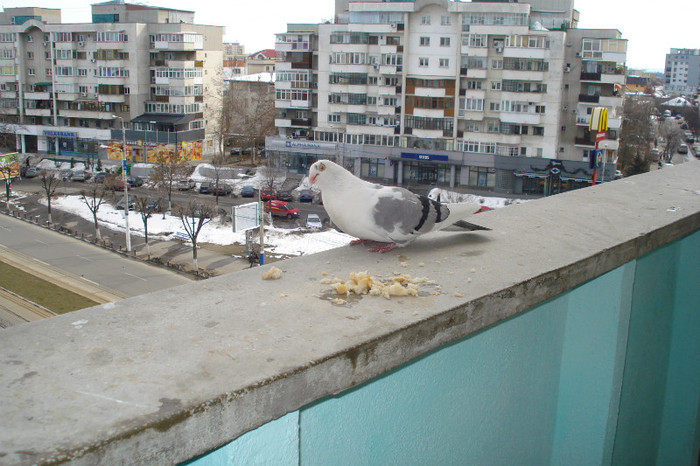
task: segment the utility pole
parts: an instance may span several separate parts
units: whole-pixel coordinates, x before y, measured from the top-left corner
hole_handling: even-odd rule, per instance
[[[131,251],[131,243],[129,223],[129,201],[128,194],[127,171],[126,143],[124,118],[116,115],[112,115],[113,118],[117,118],[121,120],[122,136],[122,141],[123,145],[122,150],[122,159],[123,163],[122,168],[122,180],[124,185],[125,215],[126,243],[126,251],[128,255]]]

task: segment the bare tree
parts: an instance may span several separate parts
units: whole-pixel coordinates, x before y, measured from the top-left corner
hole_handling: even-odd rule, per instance
[[[632,97],[625,99],[624,108],[624,118],[621,132],[619,153],[621,168],[628,176],[642,172],[648,171],[650,158],[650,146],[654,139],[653,127],[649,117],[653,111],[654,106],[652,101]]]
[[[89,189],[80,190],[81,195],[81,199],[87,206],[92,213],[95,231],[95,236],[97,240],[101,240],[101,232],[99,228],[97,215],[100,207],[104,201],[105,189],[104,184],[95,182],[91,185]]]
[[[148,221],[151,217],[151,212],[149,208],[151,201],[150,197],[144,196],[135,196],[135,209],[140,213],[141,217],[144,227],[144,232],[145,242],[147,250],[147,255],[150,260],[150,249],[148,231]]]
[[[242,146],[246,146],[250,149],[252,156],[252,164],[256,163],[256,152],[259,145],[264,144],[265,137],[275,134],[274,118],[275,120],[274,89],[266,83],[246,82],[239,82],[227,89],[223,101],[224,112],[229,113],[231,133],[236,134]]]
[[[177,213],[186,232],[192,244],[193,260],[194,269],[198,274],[197,253],[197,239],[202,227],[211,221],[215,213],[215,208],[211,203],[194,200],[190,200],[186,205],[178,208]]]
[[[18,168],[17,155],[11,155],[0,157],[0,178],[4,179],[5,183],[6,199],[6,204],[8,212],[10,211],[10,199],[11,187],[13,171],[17,174]]]
[[[660,136],[664,139],[665,143],[663,154],[664,160],[670,161],[674,154],[680,146],[683,134],[683,132],[675,121],[670,119],[668,119],[661,124],[660,123],[659,132]]]
[[[165,193],[164,197],[167,197],[168,203],[168,210],[172,210],[172,193],[174,183],[182,179],[187,179],[191,173],[192,168],[185,164],[179,164],[171,157],[167,155],[158,156],[157,161],[160,165],[160,170],[153,170],[149,178],[152,183],[157,186],[161,186]]]
[[[215,184],[214,188],[215,202],[218,206],[219,198],[219,192],[220,178],[221,170],[224,164],[224,158],[223,154],[218,154],[213,157],[212,164],[215,174]]]
[[[48,224],[54,223],[52,221],[52,214],[51,201],[55,196],[55,192],[61,181],[53,172],[45,170],[41,170],[40,175],[40,180],[46,196],[48,204]]]

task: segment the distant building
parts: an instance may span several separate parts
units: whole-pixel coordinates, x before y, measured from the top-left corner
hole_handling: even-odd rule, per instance
[[[621,118],[627,42],[617,30],[577,30],[578,16],[571,0],[553,0],[460,2],[448,0],[425,2],[392,2],[336,0],[336,22],[320,24],[289,24],[286,33],[277,34],[276,123],[280,137],[268,139],[268,149],[293,169],[302,171],[318,158],[334,158],[362,177],[400,185],[462,187],[514,193],[545,193],[585,186],[590,182],[588,163],[596,144],[595,135],[587,129],[594,107],[608,108],[609,130],[599,145],[607,157],[609,179],[615,167]]]
[[[116,0],[92,5],[92,23],[62,24],[60,11],[37,8],[7,8],[0,15],[0,119],[16,134],[17,145],[22,152],[56,153],[92,157],[106,146],[109,157],[121,158],[122,120],[126,128],[127,155],[136,160],[155,160],[156,152],[184,159],[197,159],[211,144],[206,126],[221,88],[220,75],[223,27],[194,24],[194,12],[153,7]]]
[[[700,86],[700,49],[678,49],[672,48],[670,53],[666,55],[665,70],[665,77],[664,90],[668,93],[695,94]]]
[[[246,60],[246,70],[245,74],[251,75],[261,73],[271,73],[275,71],[275,63],[277,59],[277,52],[272,49],[264,49],[248,56]]]
[[[223,43],[223,65],[225,78],[231,78],[236,76],[245,75],[245,67],[247,55],[245,53],[245,49],[244,45],[237,43]]]

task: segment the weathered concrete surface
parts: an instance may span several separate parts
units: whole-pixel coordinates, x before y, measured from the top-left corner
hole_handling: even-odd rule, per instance
[[[477,222],[494,230],[482,233],[447,233],[421,238],[410,247],[382,255],[371,254],[362,247],[349,247],[275,264],[286,272],[279,281],[262,281],[260,269],[252,269],[13,328],[0,333],[0,387],[4,395],[0,410],[0,463],[9,464],[69,460],[81,464],[146,464],[182,461],[215,448],[264,423],[329,394],[341,392],[442,345],[514,315],[661,246],[700,229],[700,163],[688,164],[479,215]],[[319,282],[324,277],[347,279],[350,272],[368,271],[375,277],[387,278],[403,273],[431,279],[440,287],[423,285],[419,297],[385,298],[365,296],[343,307],[324,299],[330,287]]]

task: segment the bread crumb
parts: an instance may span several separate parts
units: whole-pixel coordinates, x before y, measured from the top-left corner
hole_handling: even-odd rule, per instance
[[[475,268],[471,268],[470,271],[471,273],[475,273],[476,271],[476,269]]]
[[[265,272],[262,276],[263,281],[264,280],[276,280],[281,278],[282,276],[282,270],[279,269],[273,266]]]
[[[458,292],[454,292],[454,295],[452,296],[457,297],[464,297],[464,295]]]
[[[417,265],[420,267],[424,267],[425,265],[425,263],[423,262],[421,262]]]
[[[339,298],[334,298],[336,299],[331,300],[332,303],[338,305],[343,305],[347,304],[347,301],[343,299]]]
[[[409,267],[408,263],[406,262],[401,262],[400,265],[401,267],[405,268]]]
[[[325,279],[321,279],[320,282],[322,284],[329,284],[334,283],[333,279],[327,278],[323,278]]]
[[[327,272],[323,271],[321,273],[322,276],[327,276]]]
[[[472,280],[469,276],[467,279],[468,284],[469,283],[473,282],[472,281]]]

